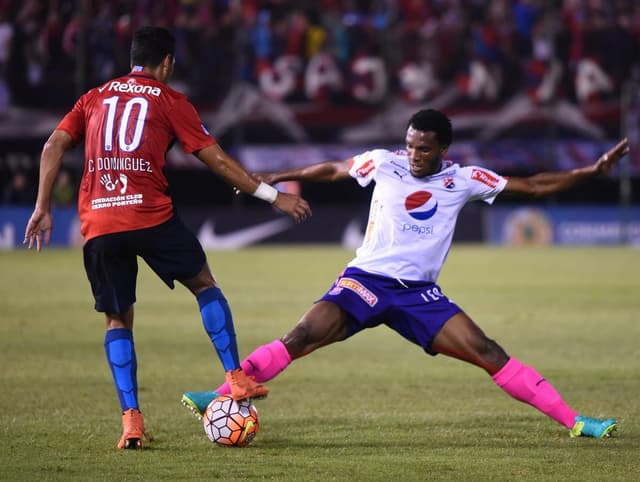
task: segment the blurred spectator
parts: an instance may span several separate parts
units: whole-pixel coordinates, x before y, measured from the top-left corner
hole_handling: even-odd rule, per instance
[[[6,204],[27,204],[31,205],[35,202],[36,194],[35,184],[31,181],[26,173],[22,171],[18,171],[14,173],[9,185],[5,189],[3,195],[3,202]]]
[[[57,206],[64,206],[73,204],[75,201],[75,197],[77,189],[74,184],[70,173],[66,170],[61,170],[58,175],[52,191],[52,197],[53,203]]]
[[[7,111],[10,101],[10,93],[8,85],[6,81],[6,72],[8,66],[14,32],[14,28],[10,21],[8,20],[6,11],[0,10],[0,116]]]
[[[529,57],[532,52],[532,34],[534,26],[542,13],[542,9],[541,2],[537,0],[516,0],[512,9],[514,23],[516,34],[516,50],[518,55]]]
[[[101,84],[114,77],[116,74],[115,70],[116,60],[114,49],[116,45],[116,20],[111,2],[106,2],[99,6],[94,17],[91,21],[88,38],[88,42],[91,54],[92,71],[97,84]]]
[[[381,107],[398,97],[406,102],[429,102],[445,93],[457,107],[468,108],[480,102],[486,108],[500,107],[516,95],[535,91],[536,77],[543,79],[550,68],[562,72],[553,94],[569,102],[591,106],[616,100],[640,55],[640,3],[636,0],[485,0],[439,0],[430,2],[419,0],[131,0],[116,2],[89,0],[81,13],[77,0],[0,0],[0,113],[9,98],[17,105],[57,108],[72,103],[76,93],[126,71],[131,32],[143,24],[163,25],[173,29],[177,39],[175,81],[197,104],[218,105],[239,80],[249,81],[271,99],[288,103],[311,102]],[[2,74],[11,92],[3,94]],[[449,90],[457,85],[455,97]],[[549,55],[539,53],[547,48]]]

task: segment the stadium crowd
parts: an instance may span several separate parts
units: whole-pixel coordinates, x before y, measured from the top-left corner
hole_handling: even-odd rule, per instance
[[[410,100],[424,101],[453,85],[471,101],[501,102],[520,90],[542,99],[558,94],[581,104],[617,96],[640,52],[640,3],[632,0],[430,0],[119,0],[0,0],[0,66],[3,82],[0,104],[67,107],[80,92],[128,70],[128,49],[132,32],[144,23],[171,27],[177,38],[176,76],[196,103],[215,105],[239,79],[259,85],[269,96],[288,101],[316,101],[380,103],[397,92]]]
[[[355,106],[381,112],[394,102],[425,103],[452,111],[500,108],[518,98],[510,113],[531,110],[560,100],[570,107],[566,116],[575,119],[575,112],[597,111],[602,105],[617,106],[626,82],[640,63],[640,2],[627,0],[152,0],[0,0],[0,121],[10,107],[33,107],[59,113],[70,107],[81,92],[129,70],[129,48],[132,32],[145,24],[169,27],[178,39],[173,86],[186,93],[200,110],[216,110],[234,86],[245,85],[276,102],[320,106],[325,114],[330,106]],[[583,122],[585,132],[599,136],[598,129]],[[325,115],[319,122],[328,122],[335,116]],[[5,189],[14,181],[5,177]],[[512,117],[500,114],[506,122]]]

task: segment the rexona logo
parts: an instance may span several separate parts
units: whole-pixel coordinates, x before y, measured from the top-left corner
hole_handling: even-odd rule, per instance
[[[427,191],[418,191],[409,195],[405,200],[405,207],[408,213],[412,218],[423,221],[429,219],[436,213],[438,206],[437,201],[433,198],[431,193]]]
[[[146,95],[160,96],[161,92],[160,87],[156,86],[138,84],[130,81],[125,83],[116,81],[112,81],[108,87],[108,91],[123,93],[141,94]]]

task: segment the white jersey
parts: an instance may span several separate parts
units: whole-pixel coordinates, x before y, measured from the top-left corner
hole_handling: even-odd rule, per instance
[[[363,188],[373,180],[376,184],[372,194],[368,224],[362,246],[356,252],[356,257],[347,265],[373,273],[404,280],[436,282],[450,247],[458,214],[466,203],[473,200],[483,200],[490,205],[507,184],[507,179],[489,170],[473,166],[462,167],[449,161],[443,161],[441,172],[421,178],[414,177],[410,172],[409,161],[406,151],[392,152],[380,149],[366,152],[354,157],[349,173]]]

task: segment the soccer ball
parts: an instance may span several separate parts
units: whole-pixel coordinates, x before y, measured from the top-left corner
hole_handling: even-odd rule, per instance
[[[248,445],[256,435],[259,429],[258,415],[257,410],[250,400],[235,401],[230,395],[222,395],[211,402],[207,408],[203,417],[204,430],[208,438],[213,442],[222,445],[229,446],[244,447]]]

